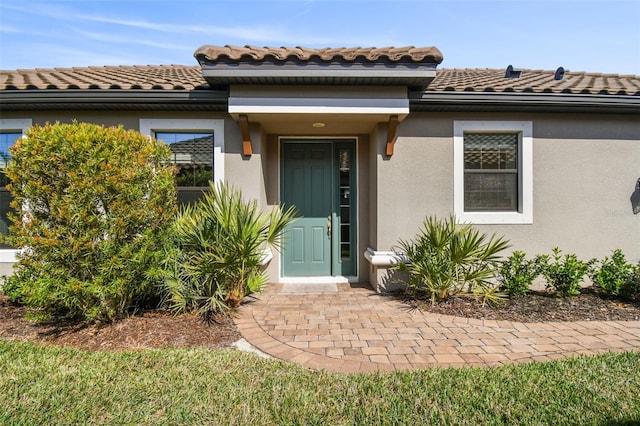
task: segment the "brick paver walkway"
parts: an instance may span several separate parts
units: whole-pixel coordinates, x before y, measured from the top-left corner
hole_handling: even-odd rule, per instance
[[[577,355],[640,349],[640,321],[587,321],[583,322],[527,323],[471,319],[420,312],[391,297],[379,295],[368,288],[355,288],[343,283],[337,292],[307,293],[283,293],[281,285],[271,285],[253,302],[243,305],[236,323],[244,338],[260,350],[276,358],[294,362],[310,368],[346,372],[413,369],[440,366],[489,366],[517,362],[542,361]]]

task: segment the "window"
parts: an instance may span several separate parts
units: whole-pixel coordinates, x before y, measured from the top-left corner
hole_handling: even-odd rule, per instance
[[[481,224],[532,223],[532,123],[516,121],[454,121],[454,211],[459,221]]]
[[[9,225],[8,214],[10,210],[11,195],[6,188],[8,182],[4,170],[8,166],[10,159],[9,149],[24,133],[32,124],[32,119],[0,119],[0,234],[7,235]],[[5,244],[0,244],[0,263],[7,262],[15,262],[15,250],[11,247]]]
[[[196,202],[203,192],[208,189],[209,182],[213,180],[213,133],[195,132],[156,132],[155,137],[169,146],[171,150],[171,162],[177,166],[178,170],[176,181],[178,200],[181,204]]]
[[[179,169],[176,179],[178,194],[178,200],[181,204],[195,202],[208,187],[210,181],[218,182],[224,179],[223,139],[224,129],[222,120],[200,119],[140,119],[140,133],[152,136],[168,145],[172,151],[171,160]]]

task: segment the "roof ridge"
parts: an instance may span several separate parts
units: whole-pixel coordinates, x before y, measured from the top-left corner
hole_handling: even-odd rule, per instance
[[[324,61],[329,61],[340,58],[345,61],[354,61],[361,57],[367,61],[374,61],[385,56],[388,60],[396,62],[406,58],[414,62],[441,63],[443,59],[442,54],[436,47],[420,47],[410,46],[396,47],[390,46],[378,48],[374,47],[338,47],[312,48],[299,46],[293,47],[273,47],[265,46],[261,47],[249,45],[242,46],[226,45],[222,46],[208,45],[203,45],[194,52],[194,56],[200,64],[215,62],[225,57],[232,61],[239,61],[248,57],[255,61],[263,61],[270,57],[276,60],[285,60],[289,58],[296,58],[301,61],[307,61],[312,58],[317,57]]]

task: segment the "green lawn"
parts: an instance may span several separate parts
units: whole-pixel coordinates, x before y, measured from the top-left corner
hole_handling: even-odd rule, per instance
[[[114,353],[81,351],[0,340],[0,424],[168,424],[185,423],[204,424],[374,424],[633,424],[640,421],[640,354],[636,352],[577,358],[555,362],[480,369],[434,369],[410,372],[345,375],[310,371],[282,362],[264,360],[252,355],[229,350],[149,350]]]

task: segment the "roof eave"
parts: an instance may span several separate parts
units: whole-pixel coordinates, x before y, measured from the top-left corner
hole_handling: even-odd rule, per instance
[[[172,91],[164,90],[124,90],[114,89],[106,90],[92,89],[88,90],[78,89],[49,89],[45,90],[0,90],[0,110],[43,109],[47,110],[58,109],[143,109],[158,110],[185,109],[226,110],[228,92],[223,90],[198,90],[194,91],[176,90]]]
[[[412,64],[396,64],[392,67],[374,66],[367,64],[335,64],[329,65],[307,64],[302,65],[290,64],[275,67],[269,64],[258,67],[241,64],[216,64],[202,67],[202,77],[213,87],[223,87],[230,84],[265,84],[288,85],[397,85],[410,87],[415,90],[422,90],[429,85],[436,75],[436,64],[430,64],[419,66]]]
[[[485,92],[435,92],[426,91],[422,92],[411,92],[409,95],[411,111],[491,111],[536,111],[559,112],[592,112],[615,113],[640,113],[640,96],[624,95],[573,94],[557,93],[535,93],[509,92],[505,93]]]

